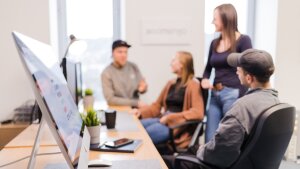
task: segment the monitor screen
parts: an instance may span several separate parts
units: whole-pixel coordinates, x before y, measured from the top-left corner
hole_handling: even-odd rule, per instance
[[[78,105],[80,98],[81,100],[82,94],[82,78],[81,67],[81,63],[76,61],[70,60],[72,59],[67,58],[66,65],[66,77],[68,85],[69,88],[73,98],[76,104]]]
[[[43,117],[47,112],[51,118],[46,120],[49,127],[55,127],[61,141],[70,159],[75,166],[77,162],[80,154],[80,150],[82,142],[82,136],[80,136],[82,121],[76,105],[68,88],[66,81],[58,64],[58,58],[54,54],[52,49],[50,46],[34,40],[18,33],[13,32],[13,35],[23,64],[31,82],[40,107],[44,107],[47,111],[45,113],[42,108]],[[48,124],[55,124],[52,126]]]

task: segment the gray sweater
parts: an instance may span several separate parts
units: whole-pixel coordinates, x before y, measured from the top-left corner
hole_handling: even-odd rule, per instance
[[[104,96],[109,105],[116,105],[133,106],[137,106],[138,102],[138,98],[134,98],[134,93],[138,88],[139,83],[143,78],[136,64],[133,63],[128,61],[122,68],[118,68],[111,63],[108,67],[105,68],[102,74],[102,85]]]
[[[274,105],[279,103],[278,94],[276,90],[270,89],[256,89],[248,91],[246,95],[236,101],[233,106],[226,114],[219,124],[219,126],[213,138],[208,143],[204,145],[199,148],[197,153],[197,157],[204,162],[210,164],[219,168],[226,168],[232,165],[236,161],[240,154],[241,147],[253,127],[256,120],[261,113],[266,109]]]

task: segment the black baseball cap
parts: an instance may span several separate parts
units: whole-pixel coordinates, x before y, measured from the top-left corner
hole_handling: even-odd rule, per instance
[[[113,42],[112,46],[112,50],[113,50],[118,47],[125,47],[129,48],[132,46],[130,45],[125,41],[121,40],[117,40]]]
[[[230,66],[235,67],[240,67],[242,68],[250,74],[255,76],[258,77],[269,78],[273,73],[275,68],[274,65],[273,60],[271,56],[268,52],[262,50],[254,49],[248,49],[241,53],[232,53],[228,56],[227,61]]]

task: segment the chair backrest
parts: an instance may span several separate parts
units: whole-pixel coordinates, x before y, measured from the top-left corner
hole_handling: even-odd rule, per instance
[[[281,161],[286,150],[293,132],[295,120],[295,108],[287,104],[282,103],[274,106],[270,108],[261,115],[256,124],[256,125],[251,132],[248,139],[247,138],[247,143],[242,151],[240,156],[238,160],[229,168],[232,169],[278,169]]]
[[[201,121],[197,126],[194,132],[191,140],[188,147],[192,147],[193,146],[199,142],[199,138],[200,136],[203,132],[203,124]],[[203,98],[204,107],[204,111],[206,111],[206,109],[208,97],[209,92],[208,89],[203,89],[201,85],[202,78],[201,77],[197,77],[197,81],[198,79],[200,83],[200,90],[202,91],[200,91]]]

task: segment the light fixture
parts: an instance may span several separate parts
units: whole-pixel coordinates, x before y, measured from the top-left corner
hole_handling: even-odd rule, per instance
[[[86,42],[80,39],[77,39],[72,33],[69,37],[70,41],[67,47],[61,62],[60,65],[63,71],[65,78],[67,77],[67,65],[66,67],[67,62],[67,58],[68,54],[72,54],[70,55],[75,58],[72,59],[77,60],[78,60],[79,56],[87,49],[87,45]]]

